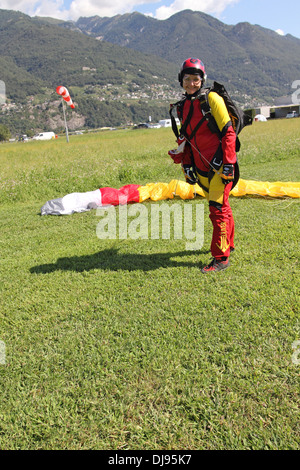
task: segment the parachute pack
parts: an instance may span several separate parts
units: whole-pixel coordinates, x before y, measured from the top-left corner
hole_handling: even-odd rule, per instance
[[[199,122],[197,128],[193,131],[193,135],[205,119],[209,121],[209,127],[214,132],[220,132],[217,127],[216,123],[211,113],[208,96],[211,91],[215,92],[223,98],[234,130],[237,136],[236,143],[236,151],[238,152],[240,148],[240,143],[238,135],[245,126],[252,124],[252,118],[236,105],[228,93],[223,85],[215,81],[211,87],[206,87],[202,89],[196,98],[200,100],[202,110],[205,118]],[[183,104],[186,98],[183,99],[172,105],[170,109],[170,114],[173,131],[177,138],[185,133],[185,129],[181,128],[179,132],[178,130],[175,118],[180,116]],[[185,124],[185,128],[188,123],[187,121]],[[177,116],[174,115],[176,112]]]

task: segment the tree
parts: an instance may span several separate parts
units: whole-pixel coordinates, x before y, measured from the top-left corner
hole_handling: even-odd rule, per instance
[[[1,124],[0,125],[0,141],[4,141],[9,140],[9,139],[11,136],[10,130],[5,126]]]

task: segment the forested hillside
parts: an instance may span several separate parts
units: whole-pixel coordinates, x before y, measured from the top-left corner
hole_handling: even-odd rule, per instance
[[[56,129],[62,128],[62,116],[58,108],[60,100],[55,91],[58,84],[67,86],[76,104],[76,112],[69,111],[70,127],[96,127],[110,125],[114,126],[144,120],[151,114],[155,120],[165,115],[168,109],[167,100],[173,98],[179,90],[174,91],[177,85],[176,79],[177,67],[163,59],[89,38],[79,32],[73,32],[17,12],[1,10],[0,19],[0,50],[1,80],[5,82],[8,106],[2,109],[1,122],[6,123],[14,130],[25,132],[24,126],[42,129],[46,126]]]
[[[7,125],[12,131],[25,133],[48,129],[58,131],[64,127],[60,105],[61,101],[55,91],[58,84],[67,86],[76,105],[75,111],[67,110],[70,129],[117,126],[144,121],[151,115],[153,122],[168,116],[169,103],[177,100],[182,93],[177,80],[177,75],[181,62],[189,56],[201,57],[206,66],[209,84],[214,80],[222,82],[239,105],[246,108],[263,104],[272,104],[274,99],[291,92],[291,84],[300,74],[300,40],[289,35],[285,37],[259,26],[243,23],[233,26],[227,25],[206,14],[185,10],[162,22],[138,13],[115,16],[111,18],[80,18],[76,23],[59,21],[52,18],[32,18],[19,12],[0,9],[0,78],[6,85],[6,103],[1,107],[0,123]]]

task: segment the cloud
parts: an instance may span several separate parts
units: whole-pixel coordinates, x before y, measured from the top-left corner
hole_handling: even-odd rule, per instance
[[[161,0],[73,0],[71,1],[61,0],[0,0],[0,9],[19,10],[31,16],[48,16],[65,20],[71,19],[76,20],[81,16],[87,17],[97,15],[102,17],[106,16],[110,17],[119,14],[123,14],[132,11],[140,5],[157,3]],[[168,6],[166,5],[159,7],[154,15],[150,13],[148,14],[158,19],[165,19],[180,11],[187,9],[195,11],[201,11],[211,14],[220,15],[224,10],[228,6],[238,2],[241,0],[198,0],[196,3],[195,0],[176,0]]]
[[[81,16],[85,16],[87,17],[97,15],[102,17],[106,16],[110,17],[119,14],[123,14],[127,12],[133,11],[134,7],[142,4],[153,3],[153,0],[100,0],[74,0],[70,1],[62,0],[0,0],[0,9],[17,10],[21,11],[31,16],[47,16],[67,20],[69,19],[76,20]]]
[[[135,4],[147,3],[143,1],[139,2],[138,0],[114,0],[113,2],[110,0],[101,0],[101,3],[97,0],[72,0],[69,11],[70,18],[75,20],[82,16],[88,17],[92,16],[97,15],[101,17],[110,17],[119,14],[123,14],[132,10]]]
[[[69,18],[69,14],[68,10],[64,6],[64,0],[42,0],[38,1],[22,0],[0,0],[0,8],[2,9],[15,10],[20,11],[31,16],[47,16],[66,20]]]
[[[169,6],[163,6],[159,7],[156,11],[155,17],[162,20],[167,18],[182,10],[189,9],[195,11],[201,11],[205,13],[219,15],[229,6],[239,2],[241,0],[198,0],[196,5],[194,0],[176,0]]]
[[[280,35],[283,36],[285,35],[284,31],[280,29],[277,29],[275,32]]]

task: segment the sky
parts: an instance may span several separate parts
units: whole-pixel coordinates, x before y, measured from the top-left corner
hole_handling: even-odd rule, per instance
[[[201,11],[215,17],[226,24],[234,25],[240,22],[248,22],[252,24],[256,24],[275,31],[282,35],[291,34],[300,39],[300,4],[299,0],[287,0],[283,1],[275,0],[112,0],[0,0],[0,9],[17,10],[32,16],[48,16],[65,20],[76,20],[81,16],[87,17],[97,15],[101,17],[111,17],[115,15],[137,11],[163,21],[177,12],[187,9],[195,11]]]

